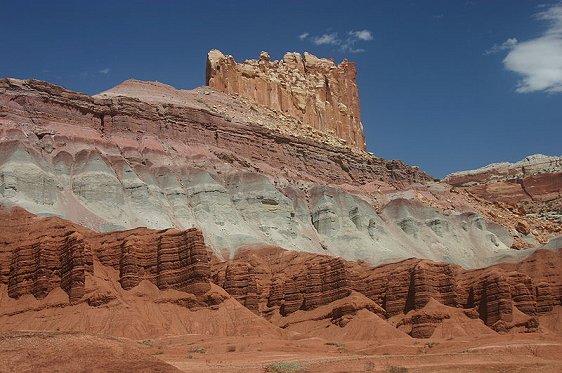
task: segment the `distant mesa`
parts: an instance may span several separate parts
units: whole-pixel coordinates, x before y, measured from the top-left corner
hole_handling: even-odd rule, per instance
[[[237,63],[232,56],[224,54],[217,50],[211,50],[208,54],[207,62],[206,85],[222,92],[239,95],[253,100],[258,104],[297,119],[302,125],[333,135],[345,141],[349,146],[362,150],[367,149],[360,116],[360,107],[355,64],[346,60],[337,65],[330,59],[318,58],[307,52],[303,54],[292,52],[286,53],[281,61],[271,61],[268,52],[261,52],[259,59]]]

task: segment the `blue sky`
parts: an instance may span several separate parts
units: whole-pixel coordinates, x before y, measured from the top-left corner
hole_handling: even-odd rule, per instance
[[[160,81],[186,90],[204,84],[206,52],[214,47],[232,55],[239,61],[257,57],[262,49],[278,60],[287,51],[308,51],[320,57],[347,58],[357,63],[363,122],[370,151],[385,158],[402,160],[421,168],[437,178],[457,170],[468,169],[499,161],[515,161],[534,153],[562,155],[562,5],[556,2],[540,4],[536,1],[462,1],[262,1],[12,1],[0,0],[0,16],[2,20],[0,77],[33,78],[50,81],[71,89],[92,94],[105,90],[128,78]]]

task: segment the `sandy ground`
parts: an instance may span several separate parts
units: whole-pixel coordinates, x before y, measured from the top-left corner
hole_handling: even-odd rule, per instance
[[[533,372],[562,372],[562,339],[558,336],[529,333],[479,338],[441,340],[437,339],[388,342],[341,342],[315,338],[309,338],[297,340],[280,340],[262,339],[258,337],[237,337],[219,338],[197,335],[187,335],[140,341],[146,352],[186,372],[330,372]],[[277,366],[286,367],[286,370],[272,370],[280,362]]]
[[[542,334],[534,333],[490,336],[486,338],[463,338],[386,341],[341,342],[317,338],[293,339],[275,339],[255,337],[217,337],[193,334],[141,340],[68,332],[44,332],[21,331],[0,334],[0,372],[172,372],[176,371],[193,372],[263,372],[284,373],[307,372],[390,372],[394,373],[419,372],[562,372],[562,338],[554,334]]]

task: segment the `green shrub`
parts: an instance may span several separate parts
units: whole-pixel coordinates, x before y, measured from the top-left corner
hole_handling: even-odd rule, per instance
[[[190,351],[190,352],[195,353],[199,353],[203,354],[207,352],[206,351],[204,348],[198,347],[193,347]]]
[[[275,362],[268,365],[265,369],[266,373],[296,373],[304,371],[303,366],[299,362],[281,361],[279,362]]]
[[[388,371],[390,373],[408,373],[408,369],[404,367],[391,366]]]

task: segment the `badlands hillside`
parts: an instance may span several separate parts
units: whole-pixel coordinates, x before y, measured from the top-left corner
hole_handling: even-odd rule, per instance
[[[67,352],[105,348],[107,359],[79,358],[98,371],[126,369],[123,362],[134,361],[145,371],[277,371],[278,363],[293,371],[384,371],[394,368],[415,371],[493,371],[517,367],[532,371],[559,371],[562,367],[562,220],[562,158],[535,155],[515,164],[494,164],[482,169],[452,174],[442,181],[398,160],[386,160],[366,151],[354,64],[292,53],[275,62],[263,51],[258,59],[239,63],[215,49],[208,54],[206,86],[182,91],[161,83],[129,80],[93,97],[38,80],[0,79],[0,333],[0,371],[79,370],[80,365],[52,346],[66,346]],[[48,352],[29,360],[39,346]]]

